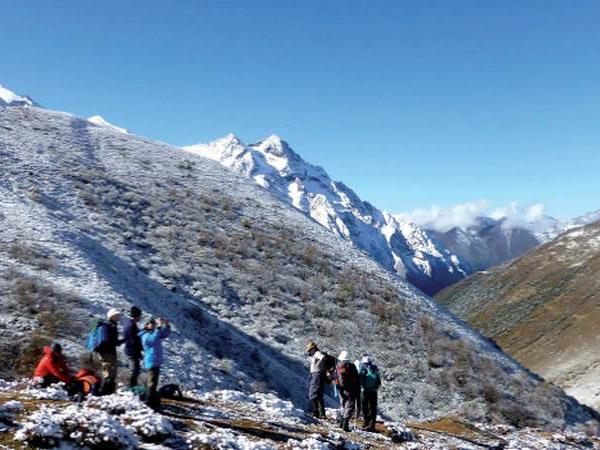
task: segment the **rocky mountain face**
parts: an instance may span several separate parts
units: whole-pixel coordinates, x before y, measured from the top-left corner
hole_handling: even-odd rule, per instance
[[[301,408],[305,406],[307,363],[303,346],[312,338],[331,354],[347,349],[353,357],[371,353],[383,372],[380,409],[387,418],[418,420],[451,415],[479,421],[556,429],[597,426],[597,413],[566,396],[563,391],[542,381],[419,291],[381,267],[369,257],[255,183],[199,155],[92,123],[76,116],[32,107],[0,107],[0,305],[0,378],[29,375],[42,347],[54,339],[60,341],[73,366],[81,365],[89,322],[114,306],[124,311],[134,303],[153,316],[172,318],[175,331],[167,341],[163,381],[199,390],[233,389],[248,393],[271,392]]]
[[[456,227],[446,232],[442,232],[431,229],[426,231],[446,247],[449,251],[458,256],[459,260],[469,265],[472,272],[485,270],[503,262],[520,256],[529,250],[538,246],[546,240],[546,235],[537,233],[524,227],[511,227],[505,225],[505,219],[496,220],[490,217],[478,217],[473,224],[465,228]]]
[[[520,256],[544,243],[548,242],[568,230],[600,220],[600,211],[595,211],[568,221],[559,220],[550,216],[544,215],[531,222],[520,220],[516,221],[508,217],[494,218],[485,216],[477,217],[471,225],[464,227],[455,227],[445,231],[441,231],[430,228],[426,228],[427,233],[432,236],[452,253],[456,255],[463,264],[469,267],[471,273],[484,270]]]
[[[600,404],[600,361],[598,324],[600,320],[600,221],[582,227],[571,229],[554,240],[535,249],[515,260],[482,273],[478,273],[439,293],[435,298],[459,316],[498,342],[504,350],[511,354],[526,366],[539,373],[545,378],[562,386],[571,394],[581,401],[596,407]]]
[[[422,229],[402,218],[380,211],[368,202],[362,200],[347,186],[330,178],[323,168],[307,163],[282,140],[277,136],[272,136],[255,144],[247,145],[232,135],[211,143],[184,147],[187,151],[210,158],[251,179],[274,194],[277,198],[294,206],[340,238],[351,242],[358,248],[364,251],[385,268],[398,274],[425,292],[431,294],[463,278],[469,269],[454,255]]]

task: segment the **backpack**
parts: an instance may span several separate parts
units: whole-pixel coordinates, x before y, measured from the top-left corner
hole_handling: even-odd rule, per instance
[[[360,382],[356,368],[353,363],[346,363],[338,367],[337,373],[338,377],[338,384],[343,391],[356,392],[360,390]]]
[[[376,366],[373,366],[372,364],[368,364],[362,367],[361,374],[361,383],[363,390],[368,391],[373,391],[378,389],[380,384],[379,372]]]
[[[321,367],[322,371],[326,376],[326,382],[331,382],[335,375],[335,371],[337,360],[335,357],[324,352],[323,352],[323,357],[321,361]]]
[[[81,391],[83,395],[97,395],[99,391],[100,383],[100,379],[93,371],[86,368],[82,368],[74,377],[77,381],[81,383]]]
[[[172,399],[182,399],[183,395],[178,385],[174,384],[168,384],[163,386],[159,389],[159,393],[161,398]]]
[[[108,331],[105,323],[102,319],[98,319],[93,321],[89,331],[87,339],[86,344],[87,349],[90,353],[97,352],[99,347],[104,343],[108,341]]]

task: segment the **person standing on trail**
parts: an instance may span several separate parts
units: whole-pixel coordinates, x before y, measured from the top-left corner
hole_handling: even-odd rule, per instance
[[[361,368],[359,373],[362,391],[361,396],[362,410],[364,421],[364,429],[370,431],[375,431],[375,424],[377,412],[378,390],[381,385],[381,379],[378,367],[374,364],[369,356],[364,356],[362,360]]]
[[[125,324],[123,330],[124,350],[129,362],[130,375],[129,384],[130,387],[135,387],[138,383],[138,378],[140,373],[142,353],[142,344],[137,323],[141,319],[142,311],[136,306],[132,306],[130,309],[130,315]]]
[[[341,406],[341,415],[340,426],[345,431],[350,431],[349,427],[350,419],[354,416],[356,408],[356,402],[360,395],[361,388],[359,375],[356,367],[349,357],[347,351],[342,351],[338,358],[339,361],[336,372],[336,381],[339,391]]]
[[[156,410],[160,410],[160,398],[157,392],[160,373],[160,369],[164,361],[163,352],[162,341],[170,335],[171,329],[169,320],[160,318],[157,319],[151,318],[145,324],[143,329],[139,334],[141,340],[144,353],[144,368],[147,372],[147,380],[146,384],[148,391],[147,390],[146,402],[150,407]]]
[[[310,371],[309,390],[308,394],[309,400],[309,412],[316,418],[325,418],[324,393],[324,387],[326,380],[325,361],[326,355],[318,349],[318,345],[311,341],[306,347],[306,351],[310,357]]]
[[[125,341],[119,339],[118,326],[118,321],[120,320],[121,314],[119,310],[113,308],[108,311],[106,316],[108,320],[102,322],[97,326],[103,327],[102,334],[103,337],[95,352],[99,355],[102,367],[102,380],[100,390],[100,395],[109,395],[114,393],[116,389],[117,370],[118,366],[117,353],[117,347]]]

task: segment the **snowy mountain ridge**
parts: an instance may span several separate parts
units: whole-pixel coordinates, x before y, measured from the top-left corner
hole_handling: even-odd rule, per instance
[[[272,192],[277,198],[294,206],[340,238],[350,241],[360,249],[366,252],[387,269],[395,272],[427,293],[432,293],[464,277],[469,269],[462,265],[458,258],[432,239],[424,230],[402,218],[379,210],[369,203],[362,200],[345,184],[332,180],[323,168],[306,162],[279,136],[273,135],[255,144],[246,144],[231,134],[223,138],[207,144],[200,144],[183,147],[187,151],[212,159],[242,175],[253,179],[256,183]]]
[[[32,99],[27,96],[21,96],[16,94],[10,90],[6,88],[0,84],[0,107],[7,106],[34,106],[35,104]]]
[[[124,128],[120,127],[117,126],[105,120],[102,116],[98,115],[90,116],[87,120],[95,125],[99,126],[108,127],[125,134],[128,134],[128,130]]]

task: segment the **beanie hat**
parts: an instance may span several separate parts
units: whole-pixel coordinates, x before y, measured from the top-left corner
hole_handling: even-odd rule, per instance
[[[368,355],[364,355],[361,362],[364,364],[370,364],[372,362],[371,357],[367,356]]]
[[[153,317],[151,317],[147,319],[144,323],[144,327],[148,325],[149,324],[154,324],[156,323],[156,319]]]
[[[57,343],[53,343],[51,346],[51,350],[54,354],[55,353],[61,354],[62,352],[62,348],[61,344]]]
[[[140,316],[142,312],[140,308],[136,306],[132,306],[130,309],[130,316],[133,317],[138,317]]]
[[[121,313],[118,309],[114,308],[112,308],[108,311],[106,316],[108,320],[111,320],[114,316],[122,314]]]
[[[341,351],[338,357],[338,360],[341,361],[349,361],[349,359],[348,352],[344,350],[345,351]]]

